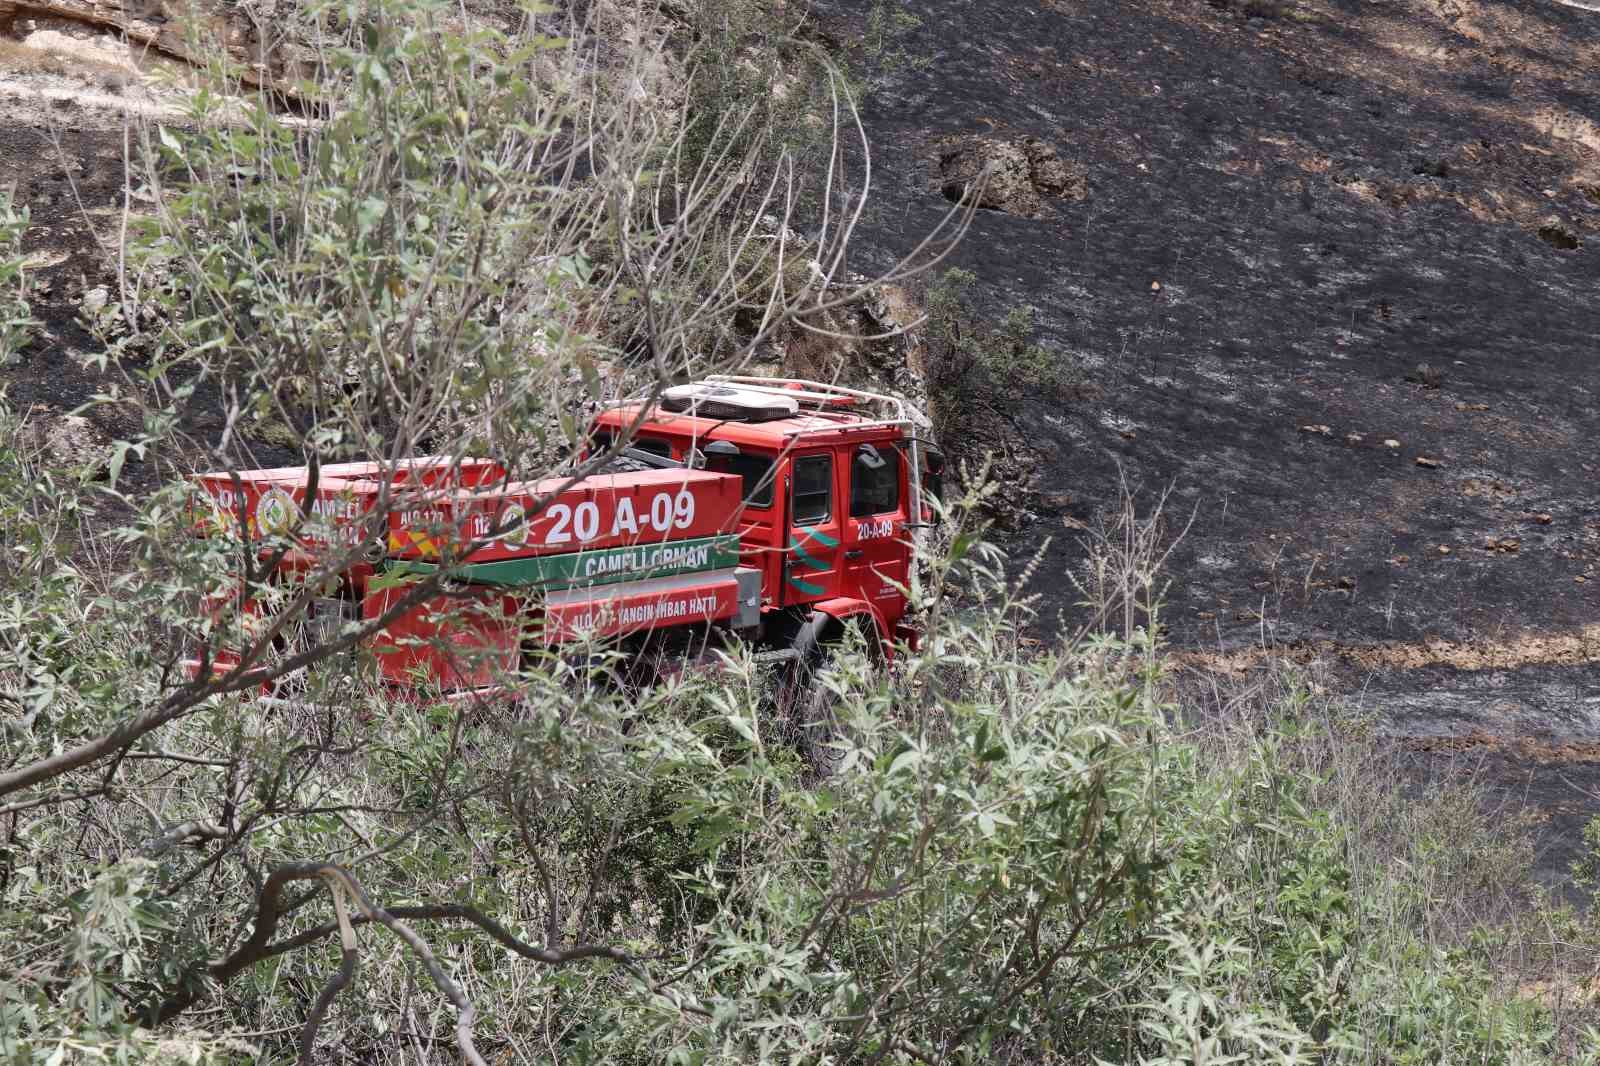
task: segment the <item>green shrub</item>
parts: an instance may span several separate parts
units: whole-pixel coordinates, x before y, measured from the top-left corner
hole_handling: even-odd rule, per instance
[[[16,361],[35,324],[30,317],[29,295],[31,287],[21,246],[22,238],[30,221],[27,207],[16,205],[13,190],[0,189],[0,368]]]
[[[753,661],[630,697],[557,660],[535,662],[517,683],[517,702],[476,708],[427,707],[312,688],[298,711],[233,698],[153,730],[116,769],[116,790],[96,791],[105,768],[64,776],[23,798],[0,862],[0,934],[17,966],[0,979],[8,1055],[20,1063],[69,1054],[230,1056],[246,1032],[267,1056],[287,1055],[341,959],[328,887],[309,884],[280,918],[275,951],[235,972],[213,968],[247,939],[260,902],[260,871],[294,869],[311,856],[343,857],[367,896],[413,931],[415,944],[372,922],[357,929],[358,975],[307,1039],[351,1057],[379,1056],[402,1024],[449,1048],[456,1017],[414,946],[423,943],[474,1007],[469,1029],[484,1053],[550,1054],[581,1062],[1130,1062],[1517,1063],[1554,1060],[1561,1044],[1550,1008],[1518,995],[1511,960],[1529,948],[1528,929],[1486,903],[1525,889],[1529,854],[1515,831],[1486,822],[1470,789],[1440,790],[1424,802],[1402,795],[1371,732],[1289,674],[1267,679],[1247,713],[1199,706],[1165,676],[1147,587],[1124,590],[1141,604],[1124,636],[1033,648],[1023,636],[1032,616],[975,523],[976,492],[955,507],[949,551],[930,556],[910,592],[925,622],[925,640],[886,669],[847,652],[826,675],[835,691],[832,774],[816,781],[790,744]],[[13,765],[105,728],[161,667],[129,658],[120,605],[60,554],[39,561],[57,584],[8,584],[0,604],[0,641],[35,668],[0,674],[0,697],[41,713],[12,721],[0,743]],[[1105,572],[1155,576],[1135,559]],[[541,948],[582,951],[556,963]],[[504,937],[463,918],[487,916]]]
[[[958,393],[981,383],[991,389],[1022,387],[1063,388],[1075,384],[1078,377],[1064,353],[1051,351],[1035,343],[1034,308],[1023,306],[1010,309],[996,325],[988,325],[974,305],[971,291],[978,278],[971,272],[955,268],[945,271],[927,293],[928,331],[930,342],[930,390],[948,394]]]

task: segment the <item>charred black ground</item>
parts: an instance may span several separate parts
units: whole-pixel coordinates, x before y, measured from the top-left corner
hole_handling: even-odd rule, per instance
[[[0,96],[0,106],[13,108],[0,123],[0,187],[9,187],[31,218],[23,249],[32,255],[38,287],[32,301],[32,313],[43,325],[40,338],[24,351],[20,364],[6,369],[1,377],[10,401],[20,407],[67,412],[85,402],[102,384],[80,362],[98,346],[78,320],[82,296],[93,287],[115,285],[113,245],[125,181],[121,116],[87,112],[68,102],[52,109],[22,106],[21,100]]]
[[[894,67],[875,76],[868,115],[876,178],[867,245],[884,256],[906,250],[960,191],[941,181],[941,146],[964,136],[982,145],[1039,139],[1082,170],[1088,195],[1056,199],[1035,217],[983,209],[953,262],[974,273],[990,315],[1028,304],[1066,383],[1053,392],[983,382],[958,405],[973,440],[1025,442],[1035,478],[1009,487],[1023,505],[1006,519],[1019,554],[1050,540],[1038,585],[1049,612],[1073,609],[1058,575],[1081,559],[1074,527],[1115,506],[1122,474],[1148,497],[1171,485],[1168,520],[1195,524],[1173,558],[1167,622],[1179,647],[1221,655],[1254,646],[1321,648],[1341,685],[1438,766],[1436,736],[1491,738],[1454,747],[1486,757],[1492,780],[1550,813],[1551,873],[1564,864],[1583,820],[1600,809],[1600,754],[1562,744],[1596,732],[1600,678],[1593,653],[1552,664],[1522,646],[1530,635],[1572,632],[1600,617],[1600,461],[1595,366],[1600,350],[1600,14],[1547,1],[1230,4],[1229,0],[1065,0],[1030,4],[924,0],[908,7],[922,22],[897,42]],[[1504,649],[1504,668],[1371,664],[1347,649],[1442,642],[1455,649]],[[824,23],[841,39],[864,38],[866,13],[835,6]]]

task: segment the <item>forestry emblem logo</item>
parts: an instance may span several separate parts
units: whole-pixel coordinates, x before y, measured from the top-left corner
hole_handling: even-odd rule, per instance
[[[511,550],[520,549],[526,545],[530,536],[529,524],[526,520],[524,508],[518,503],[508,503],[502,512],[500,524],[505,531],[499,539],[502,545]]]
[[[288,492],[275,486],[261,495],[256,508],[256,525],[259,535],[283,535],[289,531],[296,509],[294,501]]]

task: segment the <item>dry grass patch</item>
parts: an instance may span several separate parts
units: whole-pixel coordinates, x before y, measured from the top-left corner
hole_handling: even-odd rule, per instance
[[[55,48],[43,48],[0,37],[0,72],[19,74],[40,74],[75,77],[108,89],[121,89],[134,82],[138,75],[126,66],[86,55],[74,54]]]

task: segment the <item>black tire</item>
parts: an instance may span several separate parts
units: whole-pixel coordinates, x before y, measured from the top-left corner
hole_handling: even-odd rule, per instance
[[[352,675],[356,657],[352,649],[328,655],[319,661],[299,668],[274,680],[270,685],[272,696],[282,699],[304,701],[316,696],[319,703],[341,703],[353,697],[356,681]],[[305,614],[289,623],[273,641],[272,657],[279,662],[324,645],[337,635],[339,626],[346,616],[342,613],[330,621],[319,614],[338,602],[332,598],[319,598],[307,606]]]
[[[831,658],[820,665],[812,680],[809,697],[804,714],[804,757],[815,781],[821,781],[833,777],[842,765],[845,755],[841,744],[846,738],[846,731],[839,714],[841,700],[827,682]]]
[[[843,754],[838,745],[845,735],[838,714],[840,699],[828,682],[838,645],[838,622],[818,611],[801,629],[792,644],[797,656],[787,669],[781,685],[779,703],[780,715],[806,766],[810,780],[819,781],[833,776],[842,761]]]

